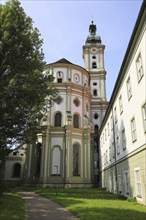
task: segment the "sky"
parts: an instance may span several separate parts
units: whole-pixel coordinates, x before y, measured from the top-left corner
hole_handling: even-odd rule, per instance
[[[105,65],[105,69],[107,73],[106,78],[106,86],[107,100],[109,101],[111,95],[128,45],[142,2],[142,0],[20,0],[21,4],[26,14],[31,17],[34,22],[33,26],[38,28],[44,43],[43,45],[43,49],[45,56],[45,60],[47,64],[55,62],[60,59],[64,58],[77,65],[84,67],[84,64],[82,56],[82,48],[89,33],[89,26],[92,20],[96,23],[97,30],[96,34],[100,36],[103,44],[105,45],[105,54],[104,59]],[[5,0],[0,0],[1,4],[5,2]]]

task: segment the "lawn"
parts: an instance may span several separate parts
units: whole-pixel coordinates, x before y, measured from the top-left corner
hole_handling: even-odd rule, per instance
[[[126,200],[119,199],[118,196],[108,193],[103,190],[99,189],[54,189],[47,188],[43,189],[34,189],[33,191],[58,203],[65,207],[72,212],[78,217],[82,220],[137,220],[146,220],[146,207],[135,202],[130,202]]]
[[[0,220],[24,220],[25,216],[25,214],[24,205],[22,200],[18,194],[14,192],[5,192],[1,198],[0,199]]]

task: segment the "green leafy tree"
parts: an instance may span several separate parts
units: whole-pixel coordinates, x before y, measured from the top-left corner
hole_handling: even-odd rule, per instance
[[[33,22],[31,18],[26,15],[18,0],[10,0],[3,5],[0,5],[0,164],[4,163],[5,156],[7,149],[17,143],[22,143],[23,141],[27,141],[32,138],[38,128],[40,118],[42,117],[44,105],[46,108],[54,98],[57,91],[51,87],[51,83],[53,80],[53,76],[48,73],[43,74],[44,64],[45,66],[44,55],[41,49],[43,42],[40,38],[40,35],[38,29],[33,27]]]

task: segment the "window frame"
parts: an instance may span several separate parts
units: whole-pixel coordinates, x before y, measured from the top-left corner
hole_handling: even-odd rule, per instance
[[[137,74],[138,84],[140,82],[144,74],[143,67],[143,63],[142,59],[141,52],[140,52],[137,57],[136,62],[136,66]]]
[[[144,133],[146,133],[146,101],[142,107],[142,115],[143,123]]]
[[[136,192],[136,197],[138,198],[142,198],[142,188],[141,181],[140,168],[138,167],[139,168],[135,168],[134,171],[135,182]],[[137,176],[137,172],[138,170],[138,175],[140,176]]]
[[[135,118],[134,116],[131,120],[131,132],[132,142],[138,141],[137,140],[137,136],[136,127],[136,123]]]
[[[130,100],[132,96],[132,91],[131,80],[130,76],[129,76],[126,82],[127,86],[127,90],[128,100]]]
[[[54,127],[61,127],[62,125],[62,113],[60,112],[56,112],[54,118]],[[60,115],[59,122],[58,121],[57,115]]]
[[[73,146],[73,170],[72,170],[74,178],[76,176],[80,176],[80,148],[78,143],[74,143]],[[75,155],[76,151],[75,153],[75,147],[77,147],[77,155]],[[75,156],[77,156],[77,163],[75,157]]]
[[[73,127],[75,128],[79,128],[80,126],[80,119],[79,115],[75,113],[73,116]],[[75,119],[75,117],[76,117],[76,118]]]
[[[127,170],[125,171],[124,172],[124,181],[125,191],[125,195],[129,195],[129,182],[128,173],[129,175],[128,170]]]
[[[123,128],[122,131],[121,135],[122,143],[122,147],[124,151],[126,148],[126,141],[125,128]]]
[[[119,98],[119,104],[120,114],[124,113],[123,112],[123,106],[122,95],[120,95]]]
[[[117,135],[116,138],[116,143],[117,155],[121,154],[120,153],[120,148],[119,135]]]

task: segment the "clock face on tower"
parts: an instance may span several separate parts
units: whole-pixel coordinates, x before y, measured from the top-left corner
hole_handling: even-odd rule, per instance
[[[97,52],[97,48],[96,47],[92,47],[91,49],[91,53],[94,54],[98,53]]]

